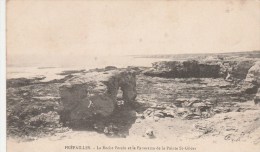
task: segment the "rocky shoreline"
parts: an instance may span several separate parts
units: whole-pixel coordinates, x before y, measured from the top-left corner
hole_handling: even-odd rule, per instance
[[[7,79],[7,135],[11,138],[18,138],[22,140],[30,140],[47,136],[52,136],[58,133],[65,133],[71,130],[94,131],[112,137],[125,138],[132,135],[151,138],[165,138],[172,133],[181,138],[189,138],[196,139],[209,136],[219,136],[226,140],[238,141],[239,140],[252,140],[256,145],[260,143],[259,131],[260,127],[260,113],[259,109],[260,91],[260,63],[259,58],[250,58],[242,57],[236,58],[228,56],[226,57],[215,56],[211,58],[208,58],[177,61],[167,61],[155,62],[152,67],[138,67],[118,68],[111,66],[101,69],[66,71],[59,74],[65,76],[61,79],[55,79],[47,82],[43,81],[45,76],[30,78]],[[229,123],[237,123],[244,120],[243,125],[238,126]]]

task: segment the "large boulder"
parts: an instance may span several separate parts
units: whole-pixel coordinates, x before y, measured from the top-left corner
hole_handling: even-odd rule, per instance
[[[247,73],[246,77],[245,81],[249,82],[253,82],[259,85],[260,85],[260,61],[257,62],[253,65],[255,66],[252,66],[248,71],[248,75]]]
[[[60,112],[62,121],[92,120],[98,117],[106,117],[112,114],[117,106],[118,93],[120,89],[122,93],[122,99],[125,104],[132,103],[135,99],[137,94],[136,91],[136,77],[134,72],[126,70],[112,70],[104,72],[92,72],[78,75],[66,81],[66,83],[60,87],[59,91],[60,91],[61,100],[63,107]]]
[[[144,74],[150,76],[155,76],[169,78],[188,78],[192,77],[199,78],[211,78],[211,77],[215,78],[220,77],[220,65],[216,64],[204,63],[200,63],[199,61],[193,60],[189,60],[185,61],[165,61],[157,62],[153,63],[153,65],[152,69],[145,71]]]
[[[255,61],[254,60],[244,59],[239,59],[241,60],[235,59],[237,60],[229,61],[230,66],[231,67],[226,70],[231,74],[233,78],[240,79],[242,80],[246,78],[250,68],[255,64]]]
[[[242,92],[244,92],[248,94],[253,94],[257,93],[257,90],[260,86],[260,61],[256,62],[254,66],[253,66],[249,69],[245,79],[244,82],[242,89]]]

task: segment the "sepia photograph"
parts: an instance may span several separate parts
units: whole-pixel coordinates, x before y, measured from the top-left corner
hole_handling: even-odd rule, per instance
[[[178,151],[193,152],[258,152],[260,148],[260,0],[255,0],[6,0],[6,76],[5,80],[6,84],[5,92],[2,96],[6,96],[6,146],[7,152],[131,152],[174,152]]]

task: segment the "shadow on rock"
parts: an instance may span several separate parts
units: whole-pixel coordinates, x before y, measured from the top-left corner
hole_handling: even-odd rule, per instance
[[[90,119],[86,120],[74,121],[67,124],[68,126],[69,127],[76,131],[94,131],[99,133],[104,134],[109,137],[122,138],[124,138],[129,135],[129,129],[131,128],[132,124],[134,124],[137,118],[137,114],[136,111],[140,112],[141,111],[145,111],[145,110],[140,103],[133,103],[131,104],[117,106],[114,111],[110,116],[106,117],[98,116],[98,115]]]

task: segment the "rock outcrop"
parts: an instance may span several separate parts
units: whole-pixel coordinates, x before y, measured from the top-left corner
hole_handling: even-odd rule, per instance
[[[210,77],[216,78],[221,76],[220,73],[220,65],[217,64],[201,63],[199,61],[193,60],[190,60],[186,61],[167,61],[157,62],[153,63],[153,65],[152,69],[145,71],[144,74],[148,76],[155,76],[167,78],[188,78],[192,77],[197,78],[212,78]]]
[[[99,117],[106,117],[112,114],[117,106],[117,97],[123,100],[125,104],[129,104],[135,100],[137,94],[136,89],[136,77],[134,72],[126,70],[111,70],[104,72],[94,72],[78,75],[66,81],[66,83],[59,88],[60,92],[61,100],[63,107],[61,110],[61,117],[62,121],[69,121],[92,120]],[[122,92],[122,97],[118,97],[119,91],[120,89]]]
[[[247,75],[244,83],[243,90],[247,93],[252,94],[256,94],[254,98],[254,102],[255,104],[259,104],[260,102],[260,87],[259,89],[260,85],[260,61],[259,61],[255,63],[255,65],[250,68]]]
[[[249,70],[254,64],[254,60],[241,59],[237,59],[233,60],[202,60],[200,61],[196,60],[174,61],[165,61],[157,62],[153,63],[153,65],[151,69],[145,71],[144,74],[148,76],[153,76],[167,78],[224,78],[232,80],[235,79],[241,80],[245,79]]]
[[[240,58],[236,59],[223,61],[219,64],[221,64],[221,68],[223,72],[223,75],[226,76],[229,74],[231,79],[235,78],[236,79],[242,80],[246,78],[250,68],[256,63],[254,62],[256,61],[243,58]]]
[[[116,70],[118,68],[114,66],[106,66],[105,69],[107,71],[112,70]]]
[[[248,71],[248,73],[246,77],[245,81],[249,82],[253,82],[257,84],[258,85],[260,85],[260,61],[256,62],[254,66],[251,67]]]
[[[260,86],[260,61],[256,62],[254,66],[253,66],[249,69],[245,79],[244,82],[242,89],[242,92],[244,92],[248,94],[256,94],[257,92],[257,90]]]

